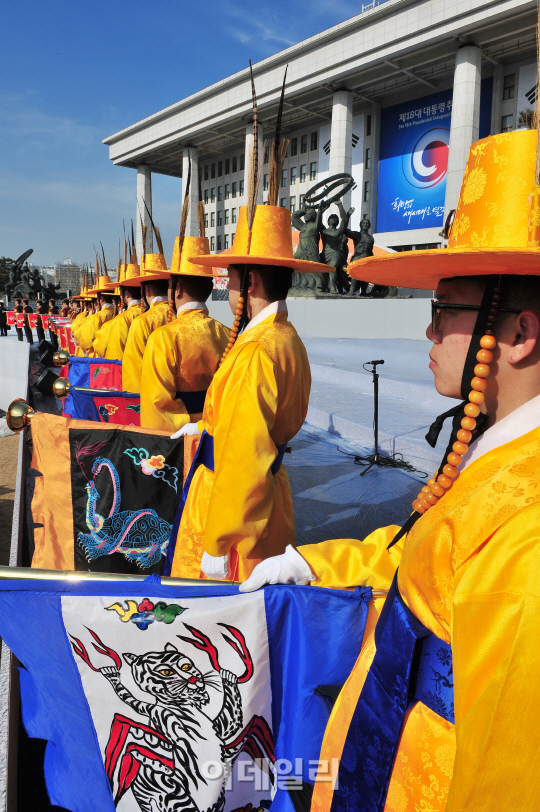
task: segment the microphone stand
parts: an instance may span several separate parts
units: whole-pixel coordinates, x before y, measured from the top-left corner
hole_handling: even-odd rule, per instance
[[[374,454],[363,456],[355,455],[354,460],[354,464],[359,465],[368,465],[359,476],[364,476],[371,468],[375,466],[408,470],[412,472],[416,470],[411,464],[402,458],[396,458],[395,454],[391,456],[381,456],[379,452],[378,427],[379,399],[379,388],[378,384],[379,376],[376,366],[384,364],[384,360],[376,360],[367,362],[363,364],[364,370],[367,364],[372,366],[371,370],[365,370],[373,375],[374,395]]]

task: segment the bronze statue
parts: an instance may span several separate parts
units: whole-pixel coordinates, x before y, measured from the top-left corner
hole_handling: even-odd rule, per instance
[[[320,261],[334,267],[335,271],[323,275],[329,277],[330,292],[334,294],[342,294],[346,289],[346,275],[343,270],[344,240],[349,220],[355,209],[351,207],[347,213],[340,200],[337,205],[340,214],[340,218],[335,214],[330,215],[327,222],[327,227],[321,230],[323,249],[320,256]],[[324,208],[328,207],[327,203]]]
[[[303,207],[292,213],[291,219],[293,227],[300,231],[298,248],[295,253],[295,258],[307,260],[320,263],[319,246],[319,236],[322,224],[322,213],[323,209],[320,204],[318,209]],[[323,282],[319,278],[325,274],[296,273],[293,279],[293,287],[304,289],[319,290]]]
[[[370,220],[365,216],[360,223],[360,231],[354,231],[346,229],[345,234],[353,241],[355,249],[352,257],[351,262],[368,257],[373,256],[374,237],[369,232],[371,225]],[[360,290],[362,296],[366,295],[369,282],[365,282],[357,279],[351,279],[349,295],[354,295]]]

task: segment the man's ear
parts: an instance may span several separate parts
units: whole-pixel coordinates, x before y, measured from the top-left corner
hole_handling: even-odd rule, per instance
[[[528,358],[536,347],[540,334],[540,318],[534,311],[526,310],[517,315],[514,325],[514,337],[511,348],[507,357],[508,362],[513,365],[518,364]]]
[[[252,293],[257,285],[257,281],[261,278],[255,273],[249,270],[248,275],[248,285],[247,289],[248,293]]]

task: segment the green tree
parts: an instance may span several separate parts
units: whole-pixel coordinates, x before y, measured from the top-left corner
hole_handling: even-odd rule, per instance
[[[517,127],[519,129],[524,128],[533,129],[535,125],[534,124],[534,110],[528,107],[527,109],[520,111],[518,116]]]

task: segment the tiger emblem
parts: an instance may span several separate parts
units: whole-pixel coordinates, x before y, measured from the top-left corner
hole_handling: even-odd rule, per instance
[[[124,704],[146,720],[144,724],[117,713],[114,718],[105,754],[105,767],[113,792],[116,806],[127,792],[131,791],[142,812],[223,812],[225,804],[225,784],[235,761],[242,751],[248,752],[272,778],[273,748],[271,731],[264,717],[254,716],[245,728],[239,684],[248,681],[253,676],[253,664],[242,633],[234,627],[223,624],[231,636],[221,634],[240,656],[245,666],[244,673],[239,676],[219,666],[217,649],[202,632],[184,624],[194,637],[178,638],[208,653],[212,667],[207,673],[202,672],[187,655],[169,641],[163,650],[136,655],[128,652],[122,654],[138,690],[150,699],[139,699],[126,688],[121,679],[122,661],[118,653],[108,647],[89,629],[98,645],[93,644],[97,651],[110,657],[115,664],[99,668],[94,667],[84,646],[76,637],[71,640],[74,650],[93,670],[101,673]],[[222,692],[221,706],[216,714],[209,713],[210,687]],[[223,769],[209,779],[203,765],[210,763]]]

